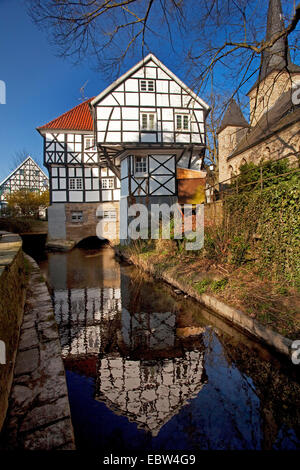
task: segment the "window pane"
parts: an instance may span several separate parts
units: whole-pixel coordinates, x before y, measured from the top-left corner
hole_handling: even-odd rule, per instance
[[[149,117],[149,129],[153,130],[154,128],[154,114],[150,114]]]
[[[188,130],[189,126],[188,125],[188,116],[186,115],[184,115],[183,120],[183,128],[186,130]]]
[[[149,80],[148,83],[148,91],[154,91],[154,82],[151,80]]]
[[[147,129],[147,114],[142,114],[142,129]]]
[[[182,125],[181,122],[182,124],[182,119],[181,115],[177,115],[176,118],[176,127],[177,129],[181,129]]]
[[[146,173],[147,171],[147,157],[135,157],[135,172],[138,173]]]
[[[147,91],[147,85],[146,80],[141,80],[140,85],[141,91]]]

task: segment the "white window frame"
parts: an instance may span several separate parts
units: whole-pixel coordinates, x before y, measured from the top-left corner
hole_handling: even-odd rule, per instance
[[[148,172],[148,157],[146,156],[135,156],[133,157],[134,163],[134,175],[142,177],[147,176]],[[145,168],[145,171],[138,171],[137,168],[137,163],[142,163]],[[142,159],[142,162],[138,162],[137,159]]]
[[[155,91],[155,80],[153,79],[140,79],[139,82],[139,86],[140,92],[150,92],[154,93]]]
[[[157,130],[157,124],[156,113],[154,112],[145,112],[141,111],[140,114],[140,124],[141,132],[147,131],[151,131],[153,132]],[[146,122],[146,127],[143,127],[143,121],[145,115],[146,116],[147,124]],[[150,116],[153,116],[153,127],[150,126]]]
[[[95,139],[93,136],[89,137],[85,136],[87,137],[84,137],[84,151],[87,152],[96,152]],[[90,143],[91,140],[92,146]],[[89,144],[86,143],[89,142]]]
[[[190,132],[190,127],[191,129],[190,122],[190,115],[187,113],[176,113],[175,116],[175,130],[181,132]],[[179,116],[181,119],[181,127],[178,127],[178,122],[177,120]],[[187,119],[187,128],[184,128],[184,121],[186,117]]]
[[[117,219],[117,213],[116,209],[110,208],[112,209],[108,209],[102,210],[98,213],[97,214],[98,219],[115,220]]]
[[[102,178],[100,179],[100,183],[101,189],[114,189],[114,178],[110,177],[112,178],[107,177],[109,178]]]
[[[76,223],[84,222],[83,221],[83,212],[81,211],[73,211],[75,212],[71,212],[71,222]]]
[[[81,178],[76,177],[73,177],[69,178],[69,184],[68,186],[69,190],[82,190],[83,188],[83,179]]]

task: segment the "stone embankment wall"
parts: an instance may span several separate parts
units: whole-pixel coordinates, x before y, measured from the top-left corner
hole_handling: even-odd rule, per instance
[[[0,232],[0,429],[1,433],[0,450],[39,450],[74,449],[75,445],[69,405],[65,373],[61,353],[58,329],[55,319],[50,295],[39,268],[33,259],[23,254],[21,237],[8,232]]]
[[[61,353],[58,329],[55,319],[51,299],[44,279],[38,266],[33,259],[25,255],[30,273],[27,289],[24,318],[22,325],[14,374],[13,384],[9,401],[9,408],[6,420],[2,445],[5,450],[75,450],[74,436],[70,412],[65,373]]]
[[[14,367],[19,337],[20,327],[22,322],[25,298],[25,276],[23,255],[22,248],[22,241],[19,236],[11,233],[2,231],[0,234],[0,342],[1,349],[0,366],[0,431],[1,429],[7,412],[8,404],[8,400],[12,384]]]

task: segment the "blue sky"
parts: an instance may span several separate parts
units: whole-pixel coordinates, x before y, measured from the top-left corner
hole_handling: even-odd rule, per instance
[[[90,57],[76,66],[69,60],[65,60],[56,56],[56,49],[51,45],[46,31],[40,31],[27,14],[24,0],[0,0],[0,54],[1,60],[0,77],[6,84],[6,104],[0,104],[0,182],[14,169],[14,158],[16,153],[26,149],[31,156],[42,165],[42,155],[43,145],[42,138],[35,128],[53,119],[81,102],[80,88],[88,81],[85,90],[85,97],[95,96],[108,86],[112,82],[93,67],[93,62]],[[188,40],[172,23],[172,28],[175,33],[175,41],[174,48],[160,36],[155,37],[151,43],[151,49],[157,57],[179,77],[189,85],[189,69],[183,55],[184,45],[201,42],[201,33],[196,29],[196,34],[188,30]],[[223,79],[222,64],[216,68],[219,88],[228,93],[234,89],[233,84]],[[140,54],[130,56],[123,65],[121,73],[125,72],[141,58]],[[243,86],[242,94],[246,93],[252,83]],[[190,5],[190,14],[193,19],[193,1]],[[263,5],[265,12],[269,1],[264,0]],[[217,35],[221,37],[224,31],[220,28]],[[263,24],[261,32],[264,36],[265,27]],[[262,14],[262,21],[266,18]],[[208,99],[201,93],[204,99]]]
[[[70,61],[57,57],[55,48],[51,45],[46,33],[38,29],[27,14],[23,0],[0,0],[0,54],[1,60],[0,77],[6,84],[6,105],[0,104],[0,182],[7,176],[14,167],[14,159],[15,153],[26,149],[32,157],[42,164],[42,138],[35,128],[51,120],[81,102],[80,88],[88,80],[85,90],[85,97],[95,96],[111,83],[92,67],[88,61],[75,66]],[[176,65],[171,63],[168,59],[168,50],[162,50],[159,55],[160,59],[176,73]],[[129,59],[123,68],[122,73],[135,64],[137,59]]]
[[[47,35],[40,31],[32,22],[26,12],[23,2],[19,0],[0,0],[0,55],[1,59],[0,80],[4,80],[6,84],[6,105],[0,104],[0,181],[11,171],[15,152],[25,149],[36,159],[40,162],[42,161],[42,139],[35,128],[58,116],[80,102],[80,87],[89,79],[86,89],[86,95],[91,96],[98,93],[110,83],[100,78],[99,74],[89,69],[87,65],[74,67],[69,61],[56,57],[54,48],[49,45]]]

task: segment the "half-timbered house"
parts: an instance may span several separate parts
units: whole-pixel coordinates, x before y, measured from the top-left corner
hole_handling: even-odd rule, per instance
[[[128,207],[135,202],[146,204],[167,202],[169,205],[180,200],[177,172],[179,168],[190,169],[189,178],[201,180],[206,175],[201,171],[205,149],[205,120],[210,107],[189,88],[151,53],[97,96],[82,103],[63,115],[38,129],[44,138],[44,148],[45,164],[49,169],[51,185],[51,207],[49,211],[49,238],[76,240],[98,233],[96,227],[101,222],[120,221],[121,229],[128,226]],[[195,183],[191,192],[192,202],[199,202],[199,191],[195,191]],[[103,226],[107,238],[111,237],[107,227]],[[184,193],[186,203],[187,184]]]
[[[25,189],[31,191],[35,191],[42,192],[48,189],[49,185],[49,181],[46,175],[35,161],[29,156],[23,160],[24,161],[13,170],[0,184],[0,208],[6,204],[6,197],[7,195],[22,189]]]
[[[50,206],[48,210],[48,230],[49,240],[73,240],[77,242],[86,237],[96,235],[96,227],[100,219],[104,218],[115,223],[119,211],[120,185],[119,179],[106,163],[98,152],[94,137],[94,129],[91,111],[89,105],[92,99],[89,99],[48,123],[37,129],[44,138],[44,164],[48,168],[50,179]]]

